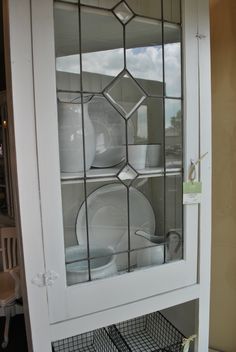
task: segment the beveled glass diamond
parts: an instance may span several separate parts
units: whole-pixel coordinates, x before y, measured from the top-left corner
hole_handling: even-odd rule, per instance
[[[130,186],[132,182],[136,179],[138,175],[136,171],[128,164],[126,164],[121,170],[117,176],[121,182],[128,186]]]
[[[131,19],[134,15],[130,8],[129,8],[124,1],[117,6],[115,7],[114,12],[115,14],[122,23],[125,24]]]
[[[131,116],[134,111],[140,106],[142,102],[146,97],[146,95],[136,82],[127,71],[124,70],[115,80],[105,91],[104,94],[114,107],[127,119]]]

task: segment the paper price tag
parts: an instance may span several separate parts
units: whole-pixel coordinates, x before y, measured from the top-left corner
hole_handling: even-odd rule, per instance
[[[189,181],[183,183],[183,204],[187,204],[185,205],[192,204],[196,204],[200,203],[201,199],[202,188],[202,184],[203,183],[194,181],[195,182]]]

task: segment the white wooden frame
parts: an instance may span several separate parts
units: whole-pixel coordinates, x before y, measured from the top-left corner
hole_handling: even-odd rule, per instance
[[[47,293],[45,287],[39,288],[31,283],[32,278],[38,273],[45,272],[44,253],[44,247],[42,239],[42,226],[39,189],[35,124],[34,116],[35,112],[33,91],[34,87],[32,65],[31,26],[31,0],[9,0],[10,40],[14,114],[15,118],[15,136],[17,148],[16,153],[17,159],[20,206],[26,277],[28,293],[29,312],[31,323],[33,347],[34,351],[50,351],[50,341],[77,333],[85,331],[114,322],[114,320],[124,320],[142,314],[168,307],[194,299],[199,299],[199,338],[198,351],[206,352],[208,343],[208,331],[210,256],[211,176],[211,156],[210,152],[211,144],[210,134],[211,128],[210,84],[209,75],[209,31],[208,0],[198,0],[199,24],[198,22],[199,32],[207,36],[200,43],[200,95],[201,99],[200,110],[201,124],[200,128],[201,142],[201,152],[209,151],[209,155],[201,167],[201,179],[203,183],[204,190],[200,212],[200,247],[199,284],[185,288],[151,297],[140,302],[135,302],[125,306],[117,307],[108,311],[99,312],[92,315],[52,325],[50,330],[48,310]],[[52,35],[50,28],[41,26],[42,35]],[[47,9],[45,13],[50,22],[51,13]],[[35,19],[34,24],[34,31],[40,30]],[[43,0],[41,10],[47,6],[47,1]],[[33,1],[34,12],[37,7],[37,1]],[[50,102],[50,95],[45,98]],[[43,221],[49,220],[43,216]],[[198,154],[190,156],[196,158]]]
[[[62,210],[61,207],[59,150],[58,143],[58,128],[56,88],[55,75],[55,51],[53,43],[54,39],[53,6],[53,0],[41,2],[32,0],[32,22],[35,100],[37,138],[41,203],[45,258],[47,271],[53,270],[60,274],[53,286],[48,288],[50,318],[52,323],[108,309],[196,283],[197,279],[197,244],[198,222],[198,205],[191,206],[185,209],[185,230],[186,236],[184,248],[184,260],[103,280],[66,287]],[[197,42],[195,38],[197,29],[196,2],[188,0],[184,5],[184,25],[186,29],[184,33],[184,43],[188,44],[184,50],[184,63],[183,67],[185,87],[185,116],[187,116],[185,123],[185,151],[186,169],[188,169],[191,159],[198,159],[198,139],[198,69]],[[56,245],[57,255],[54,255]],[[96,300],[93,298],[96,291]],[[189,15],[185,17],[185,11]],[[79,304],[75,304],[79,298]]]

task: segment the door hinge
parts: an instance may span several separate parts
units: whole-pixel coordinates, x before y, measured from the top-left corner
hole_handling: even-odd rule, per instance
[[[52,286],[59,277],[59,274],[53,271],[54,270],[50,270],[43,273],[39,273],[34,276],[31,281],[34,284],[39,287]]]

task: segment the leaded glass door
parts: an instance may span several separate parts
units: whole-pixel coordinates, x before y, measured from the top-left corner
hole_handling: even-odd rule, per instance
[[[49,21],[50,35],[45,41],[54,39],[55,47],[49,54],[40,53],[55,72],[48,89],[54,97],[52,122],[43,127],[49,151],[44,157],[49,159],[55,157],[51,174],[41,171],[43,216],[46,265],[58,273],[59,277],[54,285],[48,289],[52,322],[87,314],[124,304],[195,283],[197,268],[197,206],[184,209],[182,184],[191,158],[195,158],[198,152],[198,93],[196,23],[194,12],[195,1],[165,0],[74,0],[68,1],[57,0],[49,2],[54,19]],[[44,186],[47,191],[47,201],[43,194]]]

